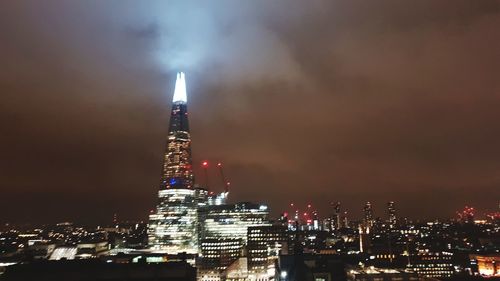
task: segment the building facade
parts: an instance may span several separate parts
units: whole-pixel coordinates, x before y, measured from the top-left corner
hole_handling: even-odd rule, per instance
[[[397,220],[395,202],[393,201],[391,201],[387,203],[388,211],[388,221],[390,228],[394,228],[396,226]]]
[[[164,156],[161,180],[160,189],[190,189],[194,187],[194,176],[192,166],[191,143],[191,139],[189,127],[187,107],[187,98],[185,76],[182,72],[177,74],[169,126],[167,143]]]
[[[274,266],[274,261],[278,258],[280,254],[288,254],[289,238],[287,232],[287,227],[282,225],[264,225],[262,226],[254,226],[248,228],[248,244],[247,248],[248,256],[248,268],[250,272],[261,272],[266,270],[270,265]]]
[[[373,211],[372,206],[370,202],[366,202],[366,203],[363,209],[363,213],[364,217],[363,216],[363,221],[367,227],[372,227],[374,222]]]
[[[149,217],[148,244],[151,249],[172,254],[184,252],[191,254],[199,253],[198,234],[198,208],[206,204],[208,195],[206,190],[194,187],[194,178],[192,166],[191,145],[191,140],[188,121],[186,84],[183,72],[177,74],[169,127],[168,135],[163,164],[157,208]]]
[[[164,251],[170,254],[175,254],[183,252],[194,254],[199,252],[198,238],[198,208],[206,203],[207,191],[202,189],[166,189],[159,191],[159,201],[156,212],[149,216],[149,224],[148,243],[151,249],[160,251]]]
[[[201,267],[207,269],[223,270],[240,257],[245,246],[248,242],[247,235],[249,227],[269,225],[268,220],[269,212],[267,206],[253,203],[244,202],[245,203],[217,205],[209,205],[199,209],[200,231],[201,259]]]

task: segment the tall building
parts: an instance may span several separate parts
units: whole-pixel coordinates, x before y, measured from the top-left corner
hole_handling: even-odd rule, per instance
[[[396,213],[395,203],[394,201],[390,201],[389,203],[388,201],[388,220],[390,228],[394,228],[396,225],[397,220]]]
[[[161,189],[177,188],[182,189],[186,188],[188,189],[193,188],[194,182],[194,178],[192,166],[191,145],[191,140],[189,128],[187,108],[187,98],[185,76],[181,71],[177,76],[174,93],[168,135],[167,145],[164,157],[161,181]]]
[[[151,249],[157,250],[171,254],[176,254],[184,252],[191,254],[195,254],[199,252],[198,237],[198,211],[199,207],[205,205],[207,200],[207,191],[202,189],[167,189],[159,191],[159,201],[156,212],[149,215],[148,244]]]
[[[242,203],[219,205],[212,205],[200,209],[200,225],[201,229],[200,236],[202,239],[207,238],[225,238],[242,239],[246,245],[247,239],[247,230],[249,226],[269,225],[269,211],[267,206],[248,202],[240,202]]]
[[[373,224],[373,213],[372,206],[370,202],[366,202],[366,203],[363,209],[364,217],[364,222],[366,226],[371,227]]]
[[[211,205],[201,208],[199,213],[200,221],[201,268],[208,269],[223,270],[241,256],[241,253],[248,240],[248,228],[255,226],[269,225],[268,219],[269,213],[267,206],[250,203],[244,203],[217,205]]]
[[[370,232],[370,228],[368,225],[364,224],[360,224],[358,228],[359,234],[359,246],[360,252],[367,252],[367,253],[371,252],[371,245]]]
[[[348,210],[344,211],[342,219],[342,224],[344,228],[349,228],[349,222],[348,211],[346,211]]]
[[[342,217],[341,208],[341,203],[339,202],[334,203],[332,202],[331,204],[333,208],[333,214],[331,218],[331,230],[338,230],[343,227],[342,223],[342,220],[341,215]]]
[[[192,168],[191,141],[188,122],[186,85],[184,73],[177,74],[168,134],[168,139],[165,151],[160,186],[158,195],[159,199],[155,212],[151,214],[149,218],[148,243],[150,248],[172,254],[184,252],[192,254],[198,253],[199,249],[198,240],[198,208],[207,204],[207,190],[194,188],[194,177]]]
[[[248,227],[248,244],[247,248],[248,252],[248,269],[252,272],[264,271],[268,269],[269,266],[274,266],[274,261],[278,258],[280,254],[288,254],[289,238],[287,232],[287,227],[283,225],[263,225],[261,226]]]

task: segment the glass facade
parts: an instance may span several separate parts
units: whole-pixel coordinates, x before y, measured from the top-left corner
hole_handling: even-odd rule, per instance
[[[241,256],[242,249],[247,243],[247,236],[248,228],[254,226],[269,225],[268,220],[269,212],[267,206],[250,203],[237,203],[239,204],[217,205],[212,205],[201,208],[199,212],[200,224],[201,268],[207,268],[223,270]]]
[[[392,229],[393,228],[396,226],[397,220],[396,213],[395,202],[391,201],[389,202],[388,203],[388,219],[389,225]]]
[[[149,219],[150,221],[149,228],[148,243],[152,249],[157,250],[164,251],[170,254],[175,254],[183,252],[195,254],[199,252],[198,241],[198,208],[206,203],[207,191],[202,189],[166,189],[159,191],[159,202],[156,213],[150,215]]]
[[[168,139],[163,164],[161,184],[161,189],[176,188],[193,188],[194,184],[194,177],[192,167],[191,144],[191,139],[189,131],[187,108],[186,102],[181,101],[174,102],[171,114]]]
[[[200,224],[201,238],[220,238],[229,237],[235,239],[241,239],[246,245],[247,239],[247,230],[249,226],[268,225],[268,220],[269,212],[267,206],[251,203],[236,203],[238,204],[216,205],[209,206],[200,209],[200,219],[202,223]]]

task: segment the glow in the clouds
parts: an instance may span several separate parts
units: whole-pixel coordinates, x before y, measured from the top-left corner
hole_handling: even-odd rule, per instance
[[[185,80],[185,76],[183,72],[179,72],[178,74],[177,72],[177,77],[176,81],[174,94],[173,98],[173,102],[182,102],[186,103],[187,101],[186,85]]]

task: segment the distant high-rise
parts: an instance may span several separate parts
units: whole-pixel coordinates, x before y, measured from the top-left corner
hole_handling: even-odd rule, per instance
[[[346,211],[348,210],[344,211],[342,219],[343,224],[342,222],[342,224],[344,228],[349,228],[349,224],[348,211]]]
[[[364,222],[366,225],[367,226],[371,227],[373,224],[373,213],[372,206],[370,202],[366,202],[366,203],[363,209],[364,213]]]
[[[336,202],[334,206],[334,213],[333,217],[334,225],[335,229],[339,229],[342,228],[341,210],[341,204],[340,202]]]
[[[395,202],[393,201],[391,201],[387,203],[388,209],[388,219],[389,225],[391,228],[395,227],[397,220],[396,213]]]
[[[149,218],[148,241],[150,248],[172,254],[183,252],[190,253],[198,253],[199,249],[198,240],[198,208],[207,204],[207,190],[194,188],[194,179],[192,167],[191,146],[191,140],[188,122],[186,85],[184,73],[177,74],[166,149],[164,159],[159,194],[159,201],[155,212],[151,214]]]
[[[366,224],[360,224],[358,228],[359,235],[360,251],[361,252],[370,252],[371,250],[370,230],[370,226]]]

